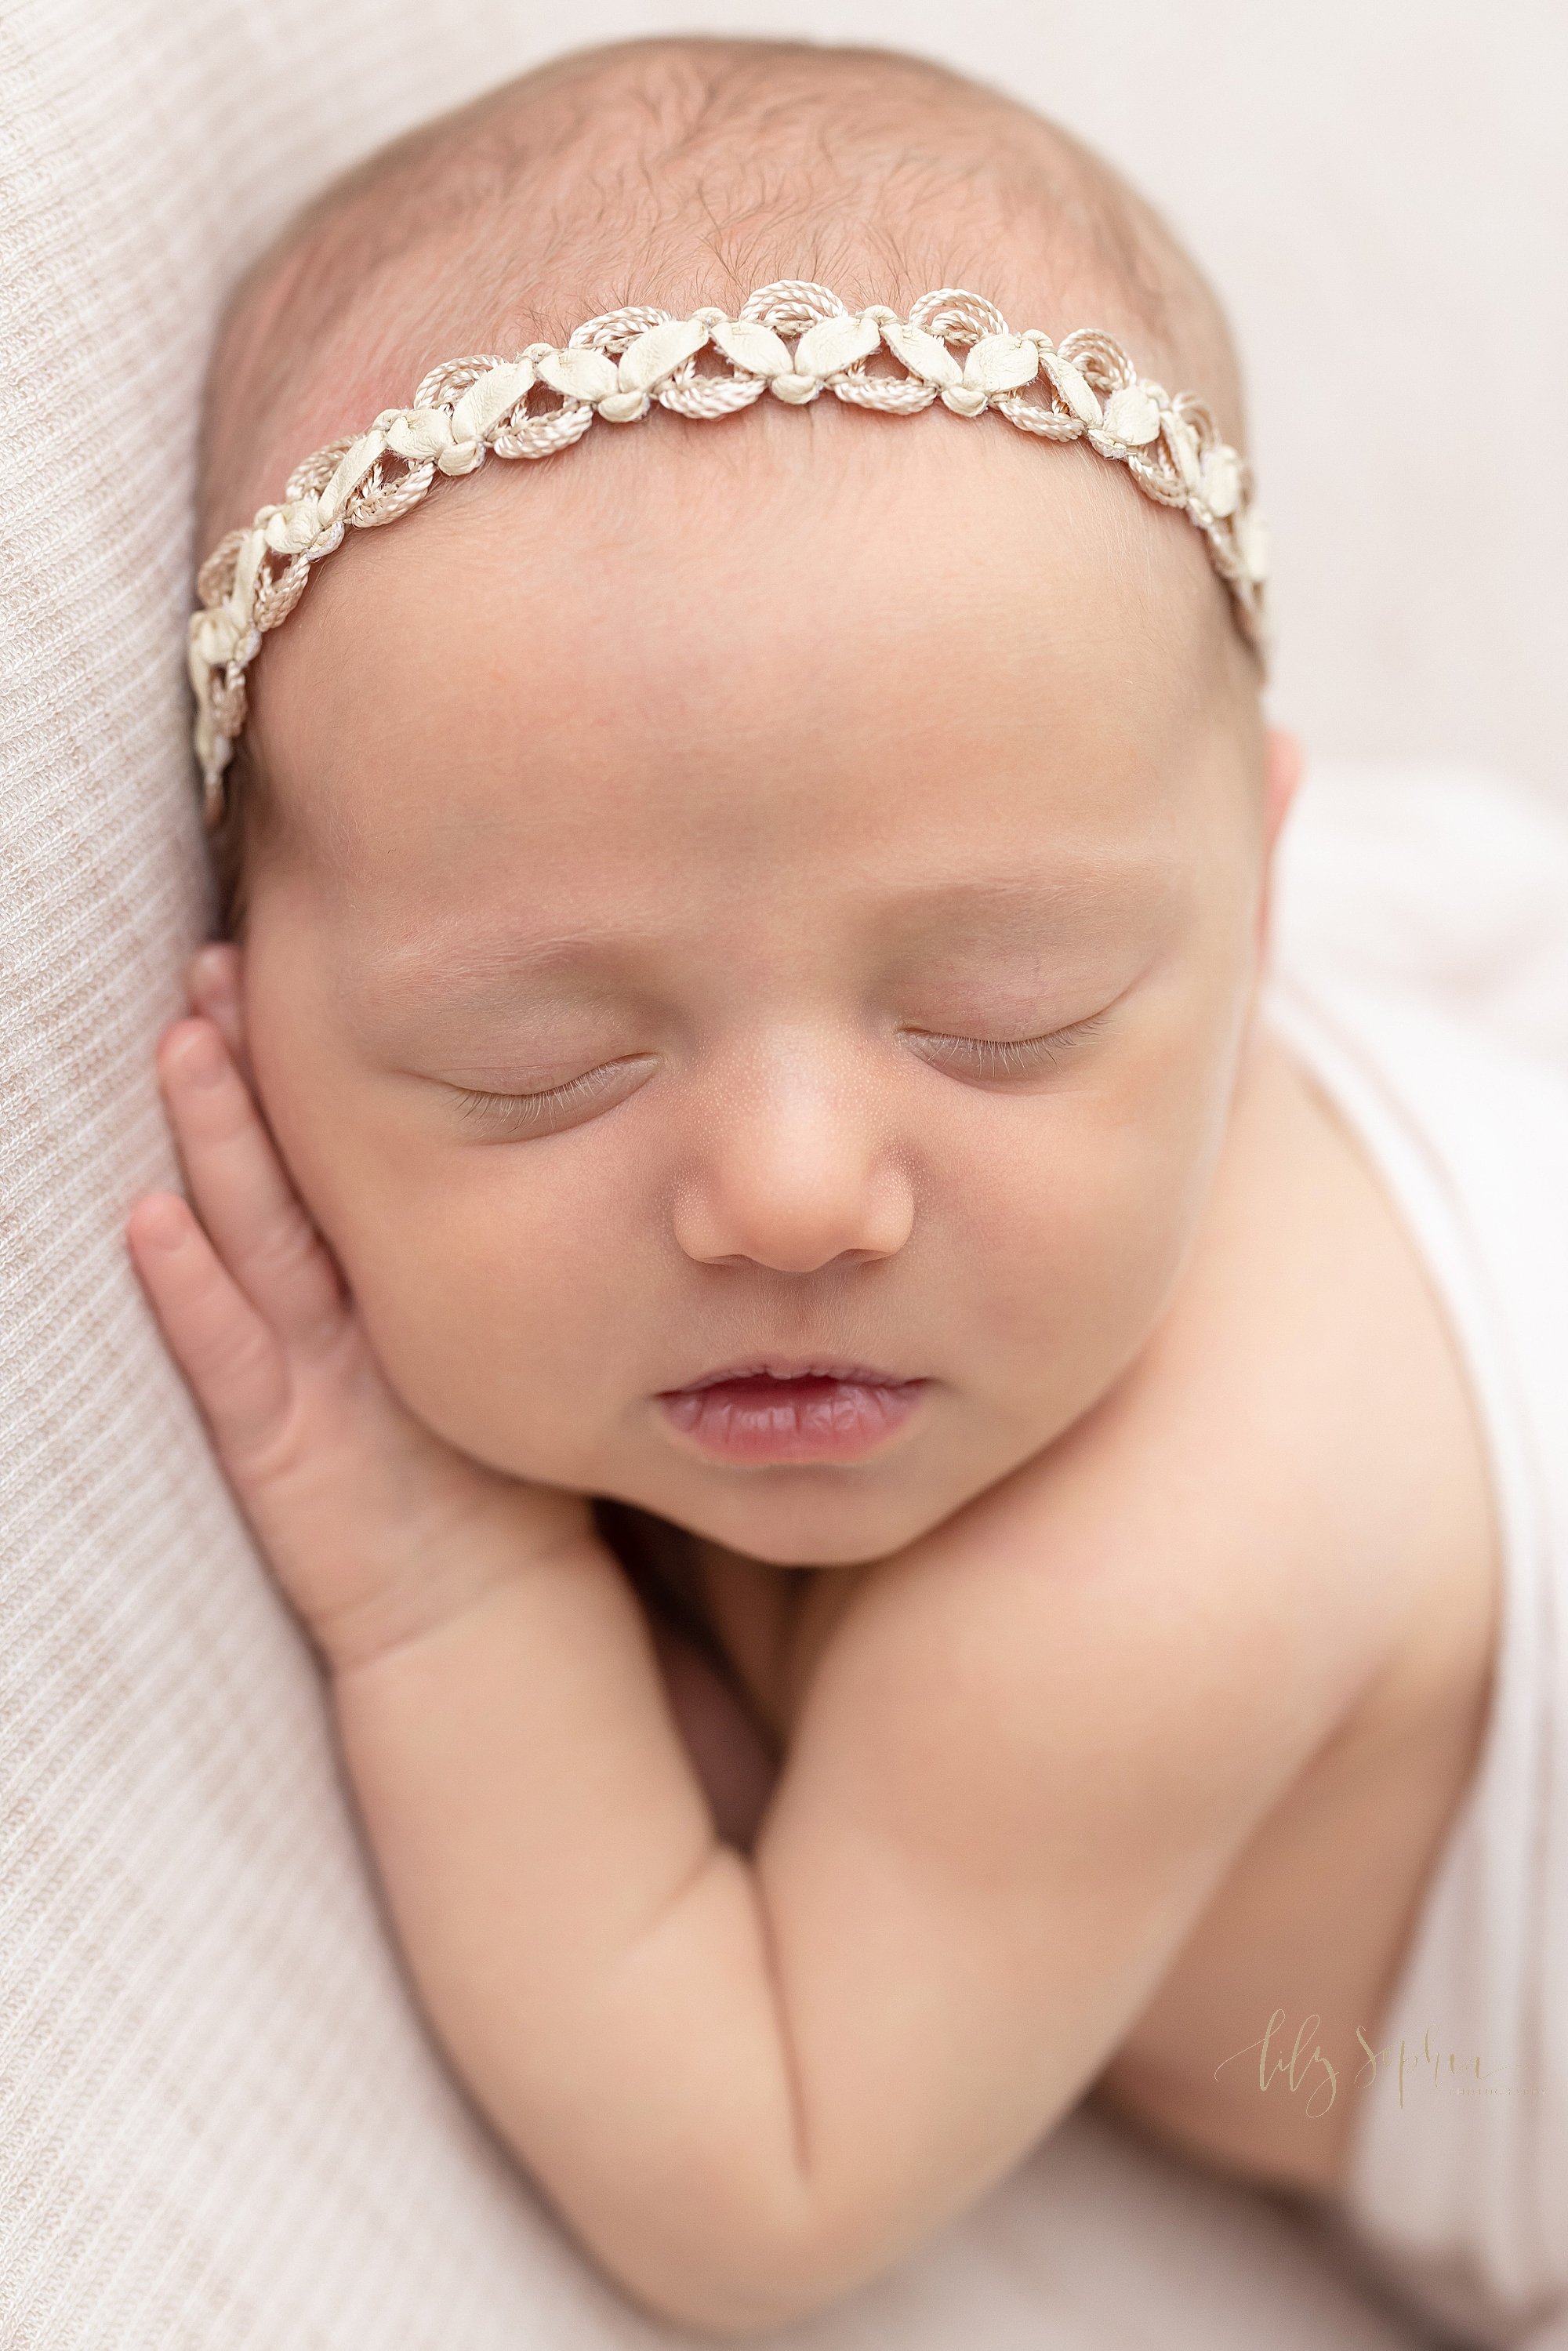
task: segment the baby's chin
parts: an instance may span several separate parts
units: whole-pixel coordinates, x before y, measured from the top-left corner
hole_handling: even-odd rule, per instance
[[[773,1567],[848,1569],[871,1564],[904,1548],[938,1527],[991,1481],[982,1479],[948,1495],[928,1490],[925,1479],[918,1495],[908,1489],[913,1481],[896,1475],[868,1479],[865,1469],[798,1468],[730,1473],[733,1482],[718,1492],[696,1489],[676,1496],[624,1490],[603,1498],[626,1501],[727,1552]]]

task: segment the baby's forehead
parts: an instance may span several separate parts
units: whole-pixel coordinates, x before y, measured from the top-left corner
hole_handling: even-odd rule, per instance
[[[742,947],[757,908],[837,906],[844,922],[875,928],[888,901],[971,884],[977,892],[1071,906],[1145,906],[1218,817],[1235,827],[1240,802],[1199,772],[1204,748],[1223,727],[1229,630],[1196,536],[1143,504],[1110,470],[1030,447],[1005,458],[953,417],[867,439],[864,418],[836,413],[814,457],[783,419],[716,474],[698,444],[615,438],[555,475],[506,468],[450,487],[404,528],[364,535],[328,567],[261,669],[255,722],[290,865],[345,919],[392,938],[486,922],[506,933],[520,905],[564,930],[659,933],[672,925]]]
[[[557,730],[593,739],[640,732],[649,763],[707,752],[717,732],[761,755],[822,734],[962,724],[975,750],[1043,716],[1103,747],[1145,726],[1170,726],[1225,683],[1232,631],[1200,539],[1183,520],[1152,507],[1103,462],[936,413],[891,424],[835,407],[811,418],[782,412],[671,432],[608,434],[557,467],[486,466],[480,479],[443,486],[408,522],[357,538],[334,558],[258,668],[256,721],[271,747],[285,711],[291,743],[334,733],[361,673],[376,674],[380,727],[404,732],[455,696],[452,720],[467,737],[500,723],[536,743]]]

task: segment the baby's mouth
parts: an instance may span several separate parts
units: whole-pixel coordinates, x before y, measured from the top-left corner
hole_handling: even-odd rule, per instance
[[[862,1458],[906,1424],[929,1382],[923,1378],[904,1378],[873,1366],[836,1362],[794,1366],[775,1363],[734,1365],[656,1396],[671,1428],[707,1457],[742,1463],[838,1462]]]

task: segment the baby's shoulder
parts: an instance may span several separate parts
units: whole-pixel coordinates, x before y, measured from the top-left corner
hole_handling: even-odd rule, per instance
[[[1150,1355],[1155,1384],[1201,1391],[1204,1363],[1214,1365],[1219,1412],[1208,1442],[1232,1450],[1259,1441],[1281,1484],[1258,1495],[1264,1510],[1310,1496],[1347,1554],[1396,1590],[1401,1562],[1417,1585],[1447,1552],[1494,1547],[1484,1431],[1459,1348],[1420,1246],[1374,1161],[1328,1094],[1285,1045],[1263,1030],[1239,1098],[1205,1248]]]
[[[1166,1319],[1103,1420],[1082,1432],[1087,1458],[1107,1499],[1148,1478],[1173,1495],[1171,1571],[1212,1578],[1216,1601],[1280,1580],[1285,1604],[1311,1608],[1329,1638],[1344,1706],[1415,1669],[1434,1646],[1471,1640],[1489,1620],[1498,1545],[1483,1432],[1460,1355],[1426,1264],[1382,1178],[1328,1096],[1280,1040],[1261,1031],[1237,1102],[1206,1228]]]

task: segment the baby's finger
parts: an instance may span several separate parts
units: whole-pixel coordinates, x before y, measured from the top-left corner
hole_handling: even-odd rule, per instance
[[[285,1340],[307,1346],[329,1341],[341,1328],[345,1303],[335,1269],[291,1186],[223,1040],[211,1021],[192,1019],[168,1032],[158,1051],[160,1074],[195,1208],[218,1254],[252,1304]]]
[[[239,987],[239,952],[232,944],[215,941],[204,946],[192,958],[187,972],[187,991],[193,1012],[214,1021],[247,1083],[249,1075],[244,1046],[243,1023]]]
[[[287,1364],[282,1346],[224,1268],[185,1201],[165,1193],[139,1200],[128,1218],[127,1234],[133,1262],[152,1305],[166,1343],[210,1424],[221,1455],[232,1467],[266,1447],[276,1436],[287,1414],[289,1388]]]

